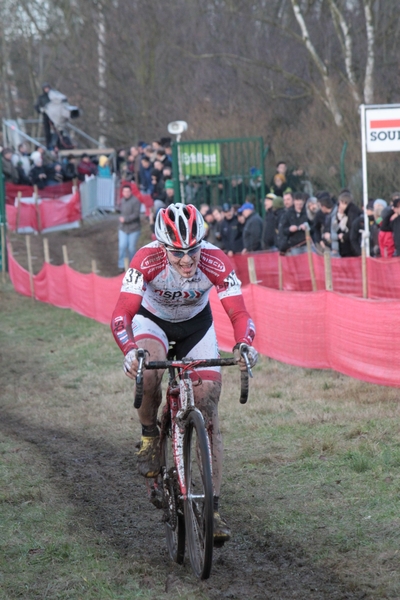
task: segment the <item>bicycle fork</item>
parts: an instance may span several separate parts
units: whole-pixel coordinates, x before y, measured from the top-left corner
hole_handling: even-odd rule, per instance
[[[184,457],[184,440],[186,424],[186,418],[189,411],[195,410],[201,417],[204,423],[203,414],[195,407],[194,403],[193,384],[187,372],[179,381],[180,391],[180,409],[178,405],[178,397],[170,396],[171,417],[174,460],[177,470],[179,484],[183,500],[187,500],[187,493],[188,487],[185,476]],[[209,436],[207,435],[208,450],[211,472],[212,474],[211,446]]]

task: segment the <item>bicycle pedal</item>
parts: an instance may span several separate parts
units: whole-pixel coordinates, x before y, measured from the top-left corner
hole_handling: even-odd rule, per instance
[[[158,489],[152,489],[149,496],[150,502],[158,509],[162,509],[164,505],[163,500],[163,496],[162,492]]]
[[[164,504],[163,499],[163,495],[162,491],[158,486],[157,479],[152,480],[154,481],[151,484],[149,479],[146,479],[146,486],[149,499],[152,504],[158,509],[162,509]]]

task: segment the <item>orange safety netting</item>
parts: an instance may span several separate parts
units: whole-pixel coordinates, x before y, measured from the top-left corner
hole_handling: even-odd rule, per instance
[[[400,387],[400,371],[397,366],[400,360],[399,332],[400,328],[400,300],[367,300],[334,292],[320,291],[313,293],[280,291],[257,285],[245,285],[243,291],[246,305],[255,322],[257,330],[255,346],[260,353],[286,363],[309,368],[329,368],[362,380],[379,384]],[[38,275],[32,277],[33,292],[36,299],[64,308],[68,308],[102,323],[108,324],[119,294],[122,276],[108,279],[92,274],[84,275],[76,272],[67,265],[53,266],[46,263]],[[222,350],[230,351],[234,344],[232,327],[214,289],[210,298],[219,345]],[[27,296],[31,295],[30,274],[18,264],[10,253],[9,262],[10,277],[16,291]]]

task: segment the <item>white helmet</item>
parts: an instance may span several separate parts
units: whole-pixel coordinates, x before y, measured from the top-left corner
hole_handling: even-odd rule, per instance
[[[164,245],[180,249],[185,249],[193,247],[199,244],[205,236],[206,231],[203,217],[194,205],[187,205],[180,203],[176,203],[158,211],[155,224],[155,233],[156,239]]]

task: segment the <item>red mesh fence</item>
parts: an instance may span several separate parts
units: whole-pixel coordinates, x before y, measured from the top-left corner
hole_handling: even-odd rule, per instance
[[[281,264],[282,280],[282,289],[286,291],[307,292],[312,291],[312,283],[308,255],[304,254],[295,256],[279,256],[278,252],[260,252],[246,255],[235,255],[232,259],[237,274],[243,285],[250,283],[248,267],[248,259],[253,257],[257,283],[262,286],[274,289],[279,289],[279,271],[278,260]],[[400,299],[400,258],[367,258],[368,298]],[[331,266],[333,291],[345,294],[362,297],[362,260],[360,256],[353,258],[331,258]],[[324,257],[313,253],[312,258],[317,290],[326,290]]]
[[[309,368],[329,368],[365,381],[386,385],[400,387],[400,371],[397,366],[400,360],[400,346],[397,333],[400,329],[400,300],[367,300],[334,292],[319,291],[314,293],[282,291],[267,288],[260,285],[247,285],[242,289],[247,307],[255,322],[257,330],[255,345],[260,353],[286,363]],[[85,275],[77,273],[67,265],[57,266],[45,264],[39,274],[32,278],[35,299],[69,309],[108,325],[120,291],[122,275],[109,279],[92,274]],[[220,349],[230,351],[234,344],[231,324],[214,290],[211,295],[211,303]],[[10,254],[9,261],[10,277],[17,292],[29,296],[31,292],[29,273],[20,266]],[[392,267],[400,268],[399,260]]]
[[[6,204],[14,205],[15,201],[20,191],[22,197],[32,197],[34,193],[34,190],[33,186],[20,185],[7,182],[5,188]],[[52,186],[48,186],[43,190],[39,190],[39,197],[56,198],[72,193],[73,183],[71,182],[66,182]]]
[[[6,204],[6,209],[7,227],[14,232],[17,229],[29,227],[36,231],[42,231],[46,229],[78,221],[81,219],[81,211],[79,190],[74,193],[63,197],[53,199],[42,197],[38,204],[21,202],[19,207],[10,204]]]

